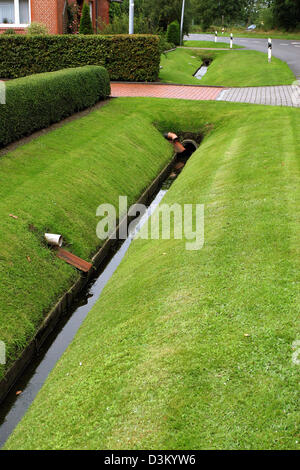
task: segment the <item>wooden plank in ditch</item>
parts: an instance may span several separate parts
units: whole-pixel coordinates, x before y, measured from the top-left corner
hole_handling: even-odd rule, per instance
[[[57,249],[57,257],[63,260],[69,264],[84,272],[88,272],[92,267],[92,264],[86,261],[67,251],[61,248]]]

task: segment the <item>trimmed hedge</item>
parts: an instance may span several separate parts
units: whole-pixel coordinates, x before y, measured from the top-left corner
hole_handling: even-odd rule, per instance
[[[130,81],[154,81],[158,79],[160,59],[159,37],[151,35],[116,35],[112,36],[88,35],[63,35],[33,36],[19,35],[7,37],[0,35],[0,78],[18,78],[32,74],[55,71],[61,69],[86,65],[102,65],[108,70],[111,80]]]
[[[180,27],[178,21],[173,21],[173,22],[169,24],[167,31],[167,38],[168,42],[172,43],[176,46],[180,45]]]
[[[23,136],[28,135],[35,131],[46,127],[76,112],[91,106],[110,95],[110,83],[108,73],[103,67],[95,66],[82,67],[35,75],[13,80],[6,83],[6,105],[0,105],[0,148]]]

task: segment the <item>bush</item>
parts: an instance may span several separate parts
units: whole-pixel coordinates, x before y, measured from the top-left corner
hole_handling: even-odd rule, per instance
[[[139,81],[154,81],[158,79],[160,61],[159,40],[158,36],[144,35],[127,35],[105,36],[95,35],[91,36],[79,35],[66,35],[28,36],[16,35],[8,38],[0,35],[0,78],[17,78],[32,74],[54,71],[61,69],[86,65],[100,65],[105,67],[108,71],[112,80]]]
[[[90,15],[89,6],[85,3],[84,3],[80,22],[79,33],[82,34],[86,35],[93,34],[93,29]]]
[[[262,28],[264,31],[268,31],[272,30],[275,26],[275,24],[273,8],[267,8],[263,10],[262,11],[260,17],[260,21]]]
[[[36,22],[32,22],[28,27],[25,32],[29,35],[45,35],[49,34],[48,30],[45,24],[40,23]]]
[[[110,85],[108,73],[103,67],[93,66],[82,67],[35,75],[10,81],[6,85],[6,105],[0,105],[0,146],[3,146],[35,131],[46,127],[76,112],[91,106],[110,95]]]
[[[129,26],[129,16],[127,12],[113,17],[109,24],[104,23],[99,17],[98,22],[97,20],[98,26],[101,30],[101,34],[109,35],[114,34],[127,34]],[[140,14],[139,16],[135,16],[134,23],[134,34],[151,34],[158,35],[162,33],[162,30],[150,19]],[[116,3],[112,3],[110,8]]]
[[[159,42],[160,52],[161,54],[165,52],[166,51],[170,50],[174,48],[174,44],[168,42],[165,34],[161,34],[160,37],[160,44]]]
[[[14,29],[7,29],[1,34],[6,35],[15,35],[16,33]]]
[[[177,46],[180,44],[180,27],[178,21],[175,21],[169,24],[167,31],[167,41],[170,43],[172,43]]]

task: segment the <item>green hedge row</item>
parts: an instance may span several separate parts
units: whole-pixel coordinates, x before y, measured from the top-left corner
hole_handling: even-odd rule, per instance
[[[33,74],[54,71],[65,68],[87,65],[102,65],[108,70],[111,80],[130,81],[154,81],[158,79],[160,59],[159,37],[150,35],[122,35],[106,36],[94,35],[90,36],[84,35],[64,35],[28,36],[24,35],[6,36],[0,35],[0,78],[17,78]]]
[[[35,75],[30,76],[6,82],[6,104],[0,104],[0,147],[14,141],[23,136],[28,135],[35,131],[46,127],[76,112],[91,106],[110,95],[110,84],[108,72],[103,67],[93,66],[82,67]]]

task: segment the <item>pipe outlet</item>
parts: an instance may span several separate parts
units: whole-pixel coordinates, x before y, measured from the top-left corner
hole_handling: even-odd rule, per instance
[[[61,247],[63,243],[63,239],[62,235],[56,234],[45,233],[45,239],[49,245],[54,246]]]

